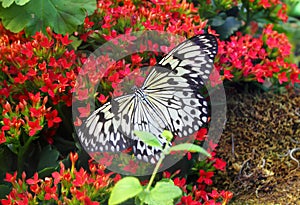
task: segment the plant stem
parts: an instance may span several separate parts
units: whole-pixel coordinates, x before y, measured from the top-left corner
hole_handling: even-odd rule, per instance
[[[147,191],[149,191],[152,184],[157,173],[160,166],[162,162],[165,157],[165,156],[163,153],[162,155],[155,167],[152,174],[147,187],[146,190]]]
[[[30,137],[29,135],[29,137],[24,145],[25,146],[21,146],[18,153],[18,160],[17,165],[18,163],[17,171],[18,169],[18,174],[21,174],[22,171],[24,171],[24,156],[28,150],[29,147],[33,139],[33,137]]]

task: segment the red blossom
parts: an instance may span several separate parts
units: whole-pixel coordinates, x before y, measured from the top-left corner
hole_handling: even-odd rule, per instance
[[[213,166],[217,169],[223,171],[225,170],[226,166],[226,162],[219,158],[216,158],[215,162]]]
[[[269,0],[260,0],[260,2],[258,4],[262,6],[262,7],[266,9],[272,6],[271,5],[269,2]]]
[[[42,130],[43,127],[40,125],[40,121],[38,120],[34,120],[36,121],[28,121],[29,129],[29,136],[34,136],[38,131]]]
[[[278,80],[281,85],[283,82],[287,82],[288,80],[287,75],[286,77],[286,72],[281,72],[283,73],[279,73],[278,76]]]
[[[82,168],[81,167],[79,171],[75,171],[75,180],[73,181],[73,185],[79,187],[81,187],[87,182],[88,176],[87,172]]]
[[[15,183],[17,175],[17,171],[16,173],[15,171],[13,175],[9,173],[6,173],[6,176],[4,180],[5,181],[12,183]]]
[[[33,179],[27,179],[26,182],[27,184],[32,185],[36,184],[40,182],[37,171],[34,175]]]
[[[137,54],[133,54],[132,56],[131,54],[131,60],[133,65],[140,65],[140,64],[142,61],[144,59]]]
[[[49,111],[45,116],[47,120],[48,128],[50,128],[54,126],[54,124],[57,124],[61,122],[62,121],[60,117],[58,117],[58,111],[56,110],[52,110],[54,111]]]
[[[194,201],[191,195],[187,195],[189,196],[182,196],[181,198],[181,202],[176,205],[203,205],[198,201]]]
[[[130,160],[128,164],[123,168],[123,170],[129,172],[133,174],[135,174],[137,170],[138,164],[132,160]]]
[[[216,190],[212,190],[212,192],[207,194],[215,200],[217,200],[220,196],[220,195]]]
[[[195,199],[195,200],[199,200],[203,199],[204,201],[208,201],[209,197],[208,199],[208,195],[206,191],[204,190],[196,190],[194,191]]]
[[[89,116],[91,111],[90,110],[90,104],[88,103],[86,107],[79,107],[78,110],[80,114],[79,117],[88,117]]]
[[[184,178],[180,179],[179,177],[176,177],[173,181],[175,185],[179,187],[183,190],[186,191],[186,186],[185,188],[186,184],[186,179]]]
[[[110,96],[104,96],[103,94],[99,94],[101,95],[97,98],[100,103],[102,104],[106,103],[109,97]]]
[[[214,176],[214,172],[209,172],[211,171],[207,172],[203,171],[205,170],[201,170],[200,169],[199,174],[200,175],[197,181],[198,183],[202,183],[203,182],[208,185],[210,185],[214,182],[210,179]]]
[[[48,186],[44,187],[45,192],[45,196],[44,199],[47,200],[52,200],[50,199],[58,200],[57,192],[57,188],[56,186],[50,187],[51,186]]]
[[[206,128],[199,128],[201,129],[197,132],[196,139],[197,140],[202,141],[206,138],[207,130]]]
[[[226,191],[222,190],[220,194],[222,197],[224,201],[224,203],[225,203],[229,202],[230,198],[231,200],[233,196],[233,193],[229,191]]]
[[[6,141],[5,134],[3,130],[1,130],[0,137],[0,144],[7,142]]]

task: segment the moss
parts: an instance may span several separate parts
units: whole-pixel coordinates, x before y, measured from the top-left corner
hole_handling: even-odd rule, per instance
[[[227,161],[228,164],[226,173],[222,174],[220,173],[218,181],[223,182],[218,188],[232,190],[235,195],[235,204],[268,204],[266,203],[300,204],[300,142],[300,92],[292,90],[284,94],[258,93],[232,92],[232,89],[227,97],[228,110],[226,127],[222,135],[217,152],[217,155]]]

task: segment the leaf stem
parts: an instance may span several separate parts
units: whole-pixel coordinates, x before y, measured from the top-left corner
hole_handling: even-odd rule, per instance
[[[31,143],[33,139],[33,137],[30,137],[29,135],[29,137],[24,145],[19,148],[18,156],[18,160],[17,165],[18,163],[17,171],[18,169],[18,174],[21,174],[22,171],[24,171],[24,156],[28,150]]]
[[[163,151],[162,155],[156,165],[154,169],[150,179],[148,185],[146,189],[146,191],[150,191],[150,188],[153,182],[156,175],[161,164],[165,157],[164,152],[166,148],[163,150]]]

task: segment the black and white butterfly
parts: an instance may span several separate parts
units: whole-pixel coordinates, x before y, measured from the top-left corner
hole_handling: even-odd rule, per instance
[[[158,63],[152,69],[146,78],[142,86],[134,89],[132,93],[113,98],[111,101],[104,104],[90,115],[78,131],[78,137],[82,144],[89,153],[98,152],[119,152],[132,146],[133,152],[137,159],[153,163],[157,162],[160,156],[161,150],[146,145],[133,134],[134,130],[146,131],[152,133],[160,142],[164,147],[167,143],[166,139],[160,135],[165,130],[169,130],[176,136],[181,138],[192,134],[198,131],[208,121],[208,104],[204,97],[199,93],[199,89],[203,88],[213,68],[213,63],[217,50],[217,43],[216,38],[212,35],[207,34],[203,35],[198,35],[187,40],[177,46]]]

